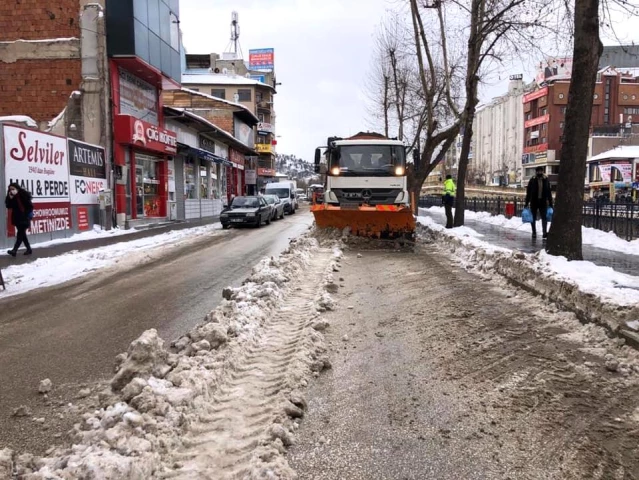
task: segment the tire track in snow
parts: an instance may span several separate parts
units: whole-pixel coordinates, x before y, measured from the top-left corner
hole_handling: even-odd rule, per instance
[[[271,428],[275,423],[286,422],[287,417],[283,407],[288,401],[287,396],[296,387],[303,376],[299,367],[308,369],[310,349],[304,346],[312,344],[311,321],[316,315],[316,301],[321,293],[318,289],[330,268],[334,252],[321,248],[313,257],[303,278],[285,299],[285,305],[278,309],[262,327],[262,334],[234,361],[233,371],[222,380],[212,398],[206,413],[199,416],[199,420],[190,425],[188,431],[182,438],[184,448],[173,454],[175,465],[181,467],[164,478],[181,479],[220,479],[271,478],[268,472],[256,472],[252,465],[265,452],[257,452],[258,448],[273,440]]]

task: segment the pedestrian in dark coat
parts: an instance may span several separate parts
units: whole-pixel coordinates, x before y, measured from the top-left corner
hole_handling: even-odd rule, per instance
[[[525,202],[525,208],[530,205],[533,219],[532,226],[532,237],[536,239],[536,228],[537,212],[541,217],[543,238],[547,238],[547,208],[553,206],[553,199],[550,184],[548,179],[544,174],[544,168],[540,166],[536,168],[536,176],[531,178],[527,187]]]
[[[11,210],[11,220],[16,230],[16,241],[13,249],[7,252],[14,257],[23,242],[26,248],[25,255],[30,255],[32,251],[28,240],[26,231],[30,228],[33,209],[32,197],[29,191],[22,188],[16,183],[11,183],[8,188],[5,204],[6,208]]]

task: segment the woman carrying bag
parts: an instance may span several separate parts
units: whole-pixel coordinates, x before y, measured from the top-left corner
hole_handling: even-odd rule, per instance
[[[11,210],[11,219],[16,231],[16,241],[12,250],[8,250],[8,254],[14,257],[23,242],[26,249],[24,255],[29,255],[33,253],[29,243],[26,232],[30,228],[33,215],[33,206],[31,194],[26,190],[22,188],[16,183],[11,183],[8,188],[5,204],[6,208]]]

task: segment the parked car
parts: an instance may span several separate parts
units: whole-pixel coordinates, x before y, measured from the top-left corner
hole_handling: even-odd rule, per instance
[[[234,198],[229,206],[223,209],[220,216],[220,220],[224,229],[228,229],[232,226],[249,225],[258,228],[264,223],[268,225],[271,221],[272,209],[263,197],[259,196],[239,196]]]
[[[264,195],[264,198],[272,209],[271,220],[284,219],[284,204],[277,195]]]

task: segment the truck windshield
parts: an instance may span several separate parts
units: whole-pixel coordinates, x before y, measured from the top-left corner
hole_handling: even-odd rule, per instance
[[[331,160],[330,171],[337,167],[340,169],[339,175],[350,176],[392,176],[396,174],[396,167],[405,167],[405,152],[403,146],[393,145],[353,145],[351,146],[341,146]]]
[[[290,194],[289,193],[289,189],[283,188],[270,188],[266,190],[266,194],[272,195],[276,195],[280,198],[288,198]]]

